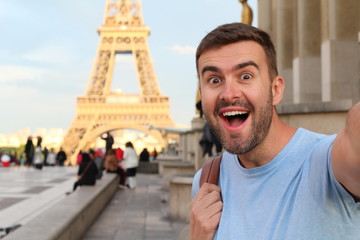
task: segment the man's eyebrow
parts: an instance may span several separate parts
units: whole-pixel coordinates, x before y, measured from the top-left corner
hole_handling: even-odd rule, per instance
[[[233,70],[238,70],[244,68],[248,66],[253,66],[259,70],[259,66],[254,62],[253,61],[249,61],[247,62],[241,63],[233,67]]]
[[[222,71],[218,68],[214,66],[206,66],[202,69],[201,74],[202,75],[207,71],[217,72],[221,72]]]
[[[244,68],[248,66],[253,66],[259,70],[259,66],[254,62],[253,61],[249,61],[247,62],[241,63],[237,65],[232,68],[234,70],[238,70]],[[201,73],[202,75],[207,71],[217,72],[221,72],[222,71],[218,68],[214,66],[206,66],[202,69]]]

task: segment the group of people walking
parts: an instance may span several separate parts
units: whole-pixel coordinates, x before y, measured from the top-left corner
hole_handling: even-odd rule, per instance
[[[37,169],[42,169],[43,166],[56,166],[54,165],[64,166],[64,162],[66,161],[67,157],[65,152],[64,152],[61,147],[60,150],[56,153],[54,148],[51,148],[50,151],[45,147],[44,149],[42,146],[42,137],[38,136],[36,137],[37,139],[36,147],[33,143],[33,137],[29,136],[26,143],[24,151],[25,157],[25,165],[29,167],[33,166]]]

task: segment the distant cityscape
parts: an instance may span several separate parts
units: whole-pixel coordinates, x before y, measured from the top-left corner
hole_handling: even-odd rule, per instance
[[[26,141],[29,136],[33,136],[34,137],[39,136],[43,137],[43,145],[49,148],[53,148],[57,149],[60,147],[65,131],[64,129],[58,128],[49,129],[41,128],[35,129],[35,131],[33,131],[29,128],[24,128],[13,133],[5,134],[1,134],[0,132],[0,147],[12,147],[16,148],[22,146],[20,145],[25,145]]]

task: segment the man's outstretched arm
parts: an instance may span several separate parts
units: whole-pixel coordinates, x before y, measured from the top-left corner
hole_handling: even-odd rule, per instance
[[[332,167],[336,178],[354,197],[358,201],[360,201],[360,101],[350,109],[347,118],[345,128],[339,133],[334,142],[332,152]]]

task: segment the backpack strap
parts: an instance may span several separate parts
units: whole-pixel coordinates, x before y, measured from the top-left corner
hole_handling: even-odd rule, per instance
[[[219,156],[207,162],[203,165],[201,174],[200,179],[200,187],[205,183],[218,184],[218,180],[219,176],[221,159],[222,159],[222,155]]]

